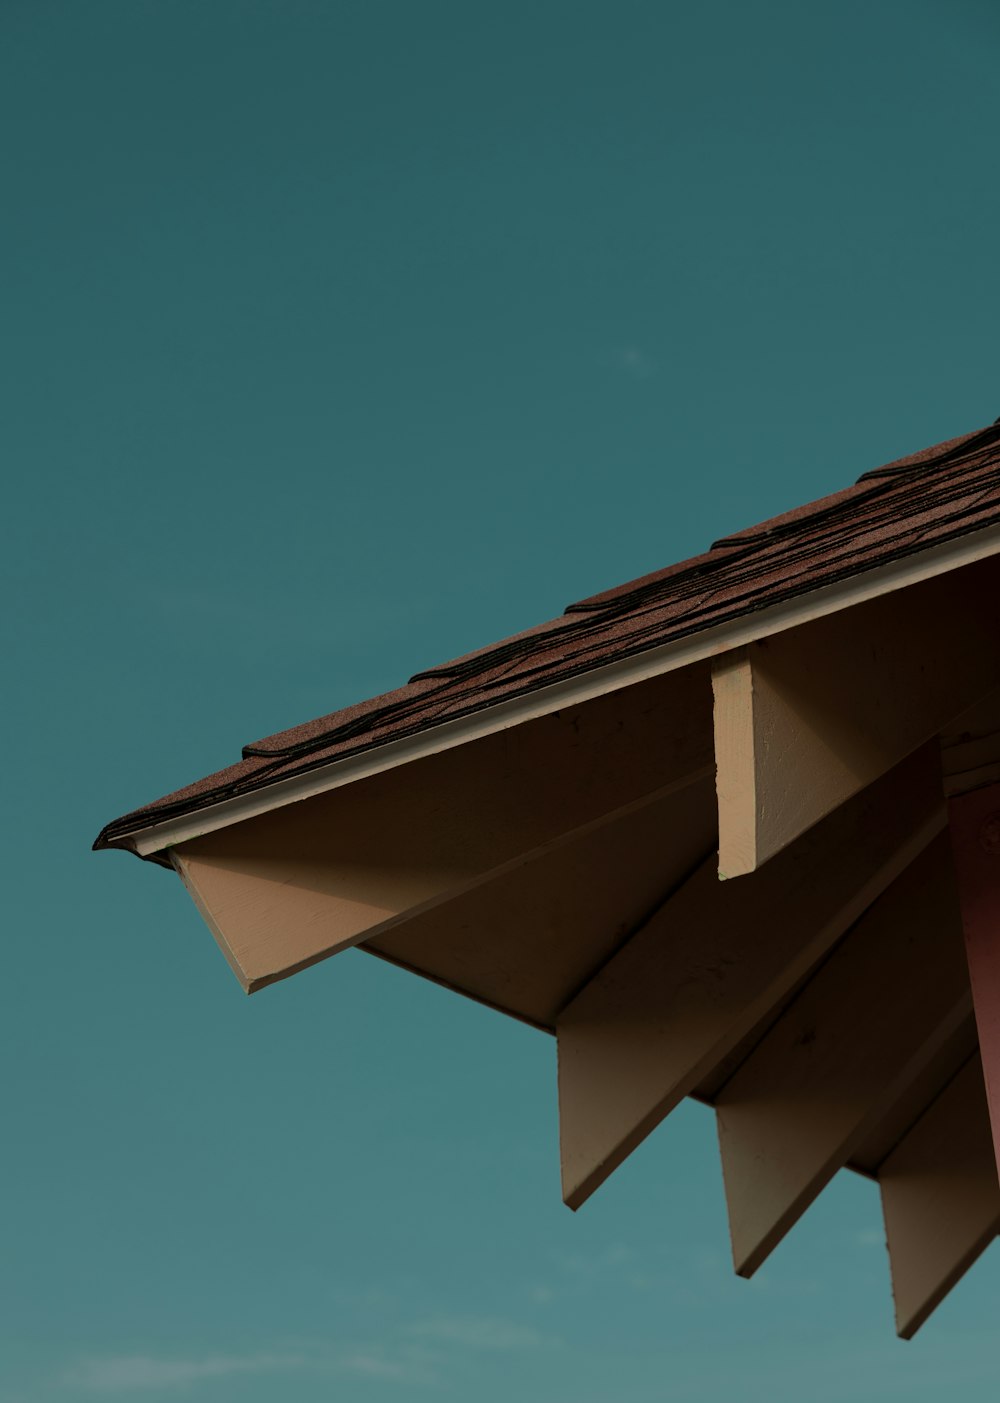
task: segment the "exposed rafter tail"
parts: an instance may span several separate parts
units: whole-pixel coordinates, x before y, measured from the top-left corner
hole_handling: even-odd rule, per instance
[[[868,907],[945,826],[936,747],[928,746],[837,812],[756,875],[738,883],[718,883],[711,858],[594,977],[558,1016],[560,1133],[564,1199],[578,1208],[664,1116],[730,1055],[751,1032],[766,1020]]]
[[[879,1169],[879,1179],[892,1281],[897,1333],[904,1339],[911,1338],[1000,1230],[1000,1192],[994,1160],[980,1058],[975,1054],[926,1110]]]
[[[863,916],[767,1033],[715,1100],[735,1269],[742,1276],[751,1276],[832,1178],[908,1088],[946,1048],[969,1016],[971,1001],[957,916],[947,836],[942,833]]]

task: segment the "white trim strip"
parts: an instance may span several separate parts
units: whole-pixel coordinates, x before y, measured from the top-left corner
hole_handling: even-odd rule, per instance
[[[113,846],[125,847],[144,857],[219,829],[505,729],[708,658],[1000,553],[1000,526],[993,526],[853,577],[604,666],[419,733],[393,741],[196,811],[134,830],[114,840]]]

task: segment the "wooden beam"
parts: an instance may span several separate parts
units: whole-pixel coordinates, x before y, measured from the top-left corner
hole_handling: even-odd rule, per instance
[[[252,991],[466,891],[559,844],[706,778],[712,770],[710,683],[706,666],[663,676],[565,713],[556,713],[280,809],[207,834],[171,850],[171,858],[245,989]]]
[[[902,1339],[910,1339],[1000,1230],[1000,1195],[980,1059],[975,1054],[924,1113],[880,1168],[879,1179],[891,1272],[897,1330]]]
[[[926,1109],[946,1087],[971,1057],[978,1057],[978,1040],[974,1015],[970,1009],[968,1016],[956,1031],[954,1036],[942,1045],[939,1053],[915,1079],[851,1155],[847,1167],[874,1181],[878,1178],[879,1169]]]
[[[943,578],[929,581],[755,643],[718,658],[713,670],[721,875],[733,878],[753,871],[1000,684],[1000,591],[995,562],[985,562]]]
[[[1000,783],[953,797],[948,802],[949,824],[960,898],[961,915],[995,1149],[996,1163],[1000,1166]]]
[[[826,821],[758,874],[738,883],[719,883],[711,858],[580,992],[557,1017],[561,1154],[564,1199],[578,1208],[645,1136],[756,1028],[945,824],[937,748],[926,747]]]
[[[709,776],[701,783],[654,802],[547,851],[450,900],[365,940],[360,949],[383,957],[459,992],[551,1031],[562,1007],[716,846],[714,787]]]
[[[856,924],[717,1097],[716,1110],[735,1268],[741,1276],[751,1276],[827,1183],[961,1028],[971,1008],[948,839],[942,832]]]

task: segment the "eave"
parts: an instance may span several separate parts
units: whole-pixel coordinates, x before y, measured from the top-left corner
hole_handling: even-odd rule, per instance
[[[1000,525],[995,524],[902,557],[875,568],[757,610],[601,667],[422,730],[414,735],[372,746],[359,746],[356,753],[200,809],[136,827],[95,845],[129,851],[154,861],[168,849],[217,830],[506,729],[730,651],[1000,553]]]
[[[899,1334],[909,1338],[1000,1229],[1000,582],[1000,430],[994,427],[870,476],[904,474],[913,491],[863,521],[853,558],[850,509],[878,496],[860,486],[720,544],[721,551],[578,605],[605,648],[596,665],[586,647],[568,647],[498,690],[511,657],[542,657],[551,637],[587,637],[589,625],[552,623],[486,653],[414,678],[400,693],[248,747],[243,762],[105,830],[98,845],[122,847],[177,870],[247,993],[355,946],[556,1035],[564,1201],[577,1209],[677,1104],[690,1095],[716,1108],[736,1271],[751,1276],[841,1167],[876,1179],[882,1196]],[[763,540],[765,587],[718,594],[730,560],[750,559]],[[427,678],[472,677],[438,717]],[[703,575],[708,606],[670,612],[672,587],[697,597]],[[630,626],[666,608],[669,638]],[[825,569],[820,583],[798,564],[811,553]]]

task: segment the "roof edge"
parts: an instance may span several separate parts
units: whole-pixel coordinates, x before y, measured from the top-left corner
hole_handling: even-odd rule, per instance
[[[596,697],[718,655],[735,648],[1000,553],[1000,525],[994,525],[894,559],[872,569],[629,656],[538,689],[359,752],[191,812],[179,814],[106,838],[102,832],[94,848],[120,848],[163,865],[164,850],[214,831],[537,718],[572,704],[580,704]]]

